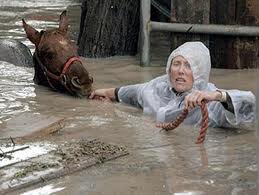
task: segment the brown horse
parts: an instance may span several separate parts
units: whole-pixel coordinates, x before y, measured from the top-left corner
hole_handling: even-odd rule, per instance
[[[22,19],[23,27],[26,33],[28,38],[35,46],[35,52],[33,56],[35,73],[34,76],[34,82],[37,84],[46,86],[50,87],[56,91],[65,92],[78,97],[89,96],[92,90],[93,79],[83,65],[77,53],[76,45],[71,41],[68,35],[68,19],[66,15],[66,11],[63,11],[60,16],[59,27],[57,28],[39,32],[35,29],[29,25]]]

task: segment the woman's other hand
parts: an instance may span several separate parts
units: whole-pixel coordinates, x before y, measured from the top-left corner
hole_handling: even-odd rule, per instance
[[[189,112],[190,111],[197,106],[201,106],[203,100],[204,101],[221,101],[222,99],[222,92],[220,91],[193,91],[193,92],[189,94],[185,97],[184,104],[186,110],[187,108]]]

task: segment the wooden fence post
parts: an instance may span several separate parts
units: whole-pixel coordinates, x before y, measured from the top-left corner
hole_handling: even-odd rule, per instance
[[[240,37],[218,36],[210,36],[210,49],[212,56],[212,63],[213,67],[220,68],[232,68],[236,69],[249,68],[259,68],[259,43],[258,38],[254,37]],[[231,0],[227,1],[223,0],[211,0],[211,23],[216,24],[222,24],[241,25],[254,26],[259,25],[259,5],[256,0]]]
[[[186,1],[178,0],[171,0],[171,22],[183,23],[202,24],[209,24],[210,12],[210,1],[206,0],[184,0]],[[187,41],[196,40],[202,41],[203,42],[208,46],[209,37],[208,35],[204,35],[177,33],[172,33],[172,50]]]
[[[139,20],[140,0],[83,0],[82,3],[81,21],[80,26],[80,31],[78,39],[78,43],[79,49],[78,48],[79,55],[87,57],[107,57],[117,55],[136,55],[138,47],[139,25]]]

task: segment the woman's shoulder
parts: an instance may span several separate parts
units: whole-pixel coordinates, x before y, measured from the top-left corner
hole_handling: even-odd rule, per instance
[[[168,75],[164,74],[166,75],[159,76],[151,80],[150,83],[156,83],[163,82],[167,82],[168,80]]]

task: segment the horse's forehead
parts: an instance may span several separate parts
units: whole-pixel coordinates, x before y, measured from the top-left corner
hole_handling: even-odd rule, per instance
[[[59,46],[57,45],[64,47],[65,47],[69,45],[69,41],[68,40],[65,36],[60,33],[59,33],[56,31],[47,31],[44,35],[42,41],[42,45]]]
[[[68,45],[68,41],[64,39],[62,40],[57,41],[63,46],[66,47]]]

